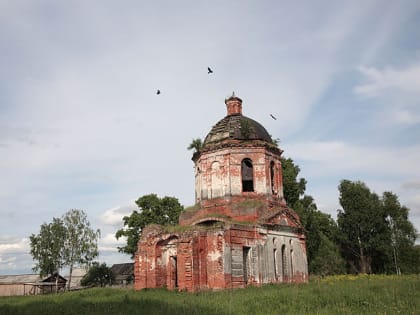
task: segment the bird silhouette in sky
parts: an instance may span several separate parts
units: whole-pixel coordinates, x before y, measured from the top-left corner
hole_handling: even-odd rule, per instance
[[[271,118],[274,118],[272,119],[277,120],[277,118],[271,114],[270,113]]]
[[[206,68],[208,69],[208,74],[214,73],[213,72],[213,71],[210,67]]]
[[[158,89],[156,93],[157,95],[161,94],[161,91]]]

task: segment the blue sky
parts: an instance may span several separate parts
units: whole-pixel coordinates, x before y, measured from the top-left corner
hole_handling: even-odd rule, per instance
[[[102,230],[99,260],[109,264],[129,261],[129,257],[116,252],[117,242],[113,236],[122,225],[121,218],[135,209],[134,200],[145,194],[176,196],[185,207],[194,203],[194,178],[191,152],[186,149],[192,138],[204,137],[214,124],[226,114],[224,99],[234,91],[243,101],[243,113],[264,125],[270,134],[279,139],[285,156],[293,158],[308,182],[307,193],[313,196],[320,210],[334,216],[339,207],[337,187],[341,179],[362,180],[375,192],[392,191],[399,195],[401,203],[411,208],[410,219],[420,230],[420,31],[420,3],[416,1],[210,1],[10,1],[0,0],[0,212],[0,274],[30,273],[33,263],[29,253],[28,236],[39,231],[40,225],[62,215],[69,209],[84,209],[94,227]],[[208,65],[215,71],[211,76],[206,73]]]

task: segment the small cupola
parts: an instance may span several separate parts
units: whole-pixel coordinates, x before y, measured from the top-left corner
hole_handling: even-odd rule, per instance
[[[227,116],[232,115],[242,115],[242,101],[240,98],[236,97],[234,91],[231,96],[229,98],[225,99],[225,103],[227,108]]]

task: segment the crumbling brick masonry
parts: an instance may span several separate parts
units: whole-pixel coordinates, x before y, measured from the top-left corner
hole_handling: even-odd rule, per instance
[[[196,205],[187,209],[181,213],[178,227],[164,227],[156,225],[150,225],[143,230],[135,260],[135,289],[165,287],[172,289],[195,291],[205,289],[241,288],[251,284],[258,285],[265,283],[296,282],[307,282],[308,278],[305,238],[299,217],[292,209],[288,208],[283,193],[281,158],[281,151],[263,126],[242,114],[242,100],[234,95],[225,101],[227,108],[227,115],[214,126],[205,139],[202,146],[192,157],[195,167],[195,193]]]

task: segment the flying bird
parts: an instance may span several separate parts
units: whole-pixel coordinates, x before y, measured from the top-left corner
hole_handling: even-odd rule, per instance
[[[209,74],[213,73],[212,69],[210,67],[206,68],[208,69],[208,74]]]
[[[277,120],[277,118],[271,114],[270,113],[271,118],[274,118],[272,119]]]
[[[161,94],[161,91],[158,89],[156,93],[157,95]]]

